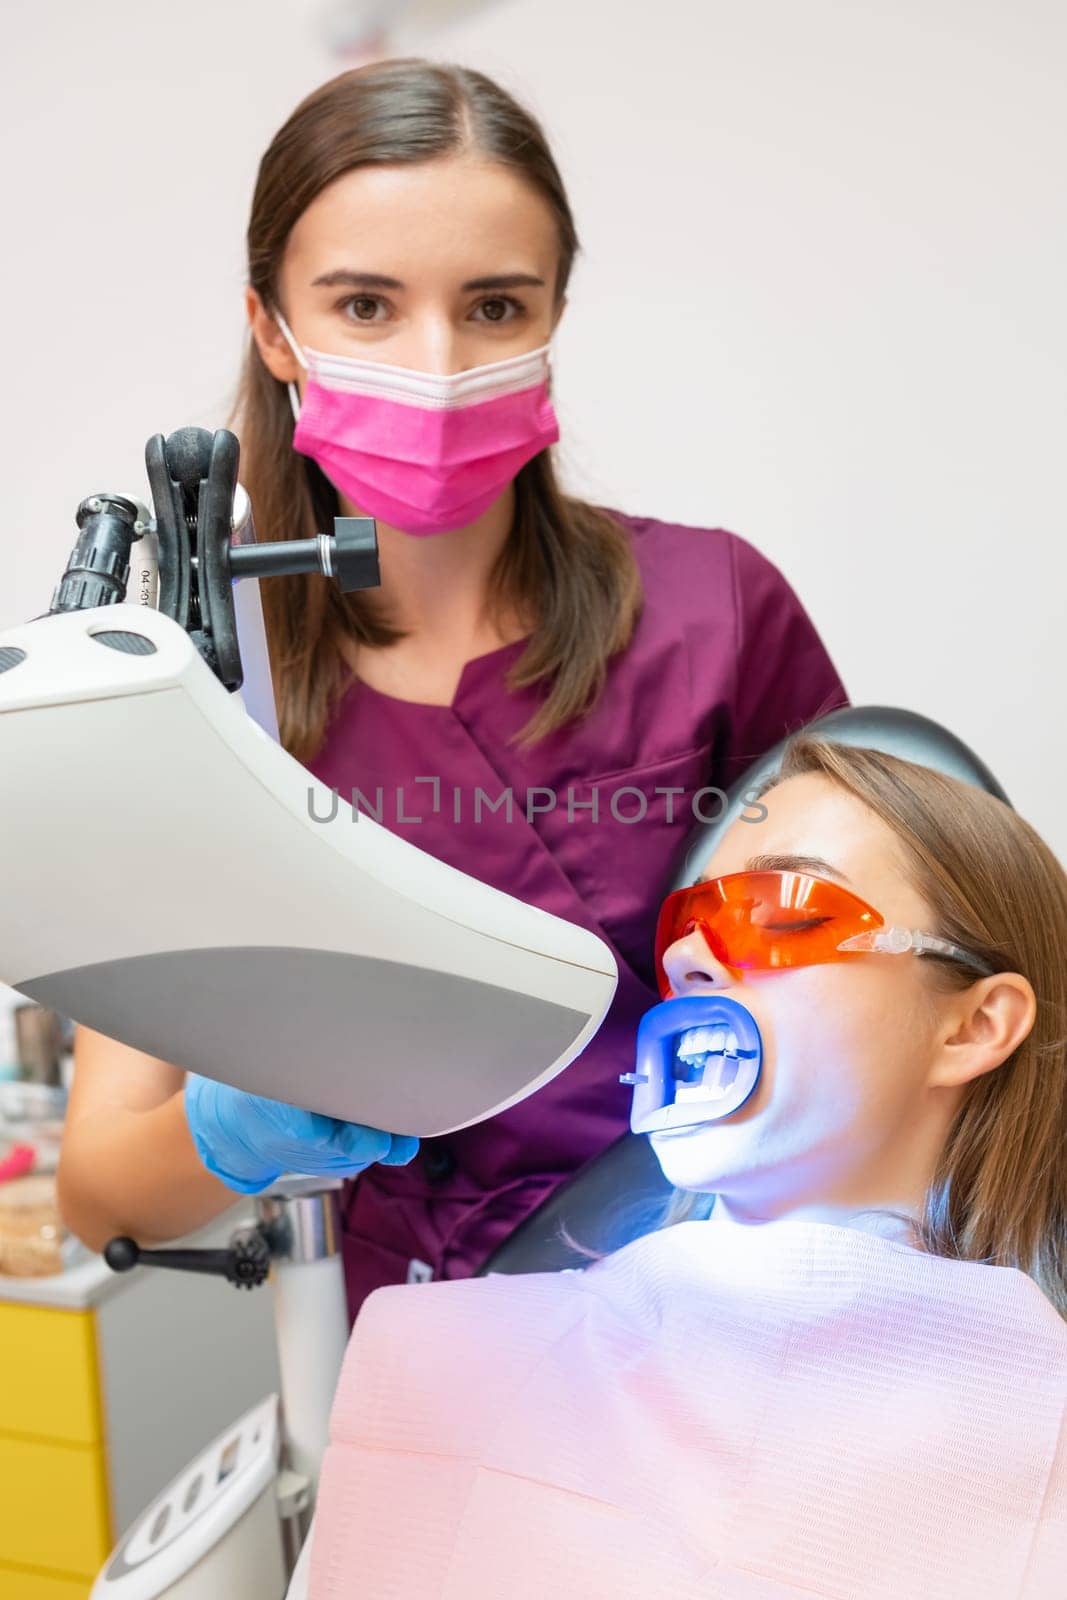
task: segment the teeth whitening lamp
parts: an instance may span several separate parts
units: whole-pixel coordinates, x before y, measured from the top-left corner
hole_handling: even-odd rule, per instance
[[[370,518],[336,518],[332,536],[257,544],[233,433],[189,428],[147,441],[146,466],[155,512],[121,494],[92,494],[77,509],[78,540],[47,613],[0,633],[0,980],[41,1004],[136,1049],[243,1089],[400,1134],[443,1135],[484,1119],[529,1096],[577,1056],[602,1023],[617,985],[615,958],[599,937],[434,859],[337,797],[280,747],[258,583],[280,573],[320,572],[347,593],[379,583],[376,527]],[[131,1240],[112,1241],[106,1257],[118,1271],[142,1262],[220,1273],[241,1286],[273,1276],[283,1391],[219,1438],[125,1535],[93,1592],[107,1600],[280,1598],[305,1529],[347,1330],[333,1182],[294,1177],[256,1198],[257,1225],[222,1251],[143,1251]]]
[[[523,1099],[565,1067],[597,1031],[618,979],[613,955],[594,933],[517,900],[424,853],[336,796],[279,746],[262,618],[252,577],[319,569],[348,591],[379,582],[374,521],[338,517],[331,537],[257,546],[246,509],[234,535],[238,442],[231,433],[188,429],[149,441],[146,456],[157,519],[147,526],[136,503],[115,495],[93,495],[77,511],[81,535],[48,614],[0,633],[0,856],[5,891],[0,909],[0,979],[38,1003],[145,1052],[250,1091],[398,1133],[430,1137],[466,1127]],[[132,544],[149,533],[159,540],[157,604],[125,600]],[[143,597],[152,593],[153,573],[146,567],[137,581]]]

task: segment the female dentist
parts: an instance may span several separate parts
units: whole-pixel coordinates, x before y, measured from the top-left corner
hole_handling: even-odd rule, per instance
[[[309,94],[275,136],[260,164],[247,234],[249,346],[232,417],[260,538],[302,538],[331,527],[335,514],[377,519],[382,587],[348,596],[308,576],[274,578],[263,590],[283,745],[322,781],[430,854],[500,889],[597,932],[615,951],[621,979],[609,1016],[583,1056],[532,1098],[475,1127],[423,1142],[333,1121],[204,1080],[82,1028],[58,1185],[69,1225],[97,1248],[115,1232],[157,1241],[192,1229],[285,1170],[355,1174],[342,1199],[350,1313],[381,1284],[469,1276],[556,1187],[628,1129],[629,1094],[617,1079],[630,1063],[638,1019],[656,1001],[652,919],[678,844],[697,817],[714,817],[721,789],[784,735],[848,700],[810,618],[780,572],[741,536],[597,507],[564,493],[555,474],[551,351],[579,241],[560,176],[538,122],[487,76],[448,64],[400,58],[345,72]],[[635,382],[637,341],[650,337],[644,303],[620,333],[605,382]],[[670,293],[664,285],[647,313],[659,331]],[[396,1068],[402,1071],[404,1038],[398,1018]]]

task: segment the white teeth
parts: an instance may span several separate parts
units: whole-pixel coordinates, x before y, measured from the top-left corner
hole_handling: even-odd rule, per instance
[[[733,1085],[738,1071],[737,1051],[738,1043],[735,1031],[703,1025],[685,1031],[676,1049],[677,1059],[690,1071],[699,1073],[698,1082],[676,1082],[674,1097],[676,1103],[721,1099]]]
[[[713,1028],[705,1025],[688,1029],[682,1036],[677,1048],[678,1057],[688,1060],[700,1054],[726,1052],[731,1054],[736,1053],[738,1046],[736,1033],[733,1029]]]

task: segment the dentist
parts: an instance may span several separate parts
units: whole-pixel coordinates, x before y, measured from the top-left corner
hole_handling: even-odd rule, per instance
[[[351,1314],[381,1284],[469,1276],[553,1190],[629,1128],[629,1094],[617,1079],[631,1063],[637,1021],[656,1001],[652,922],[676,849],[695,819],[715,816],[716,794],[785,734],[847,702],[846,692],[808,615],[780,571],[740,535],[592,505],[562,488],[551,448],[561,438],[553,387],[553,347],[579,242],[560,174],[538,122],[489,77],[451,64],[399,58],[348,71],[314,89],[275,135],[259,166],[247,234],[249,343],[231,417],[261,539],[302,538],[331,528],[334,515],[372,515],[378,522],[382,587],[348,596],[307,576],[278,577],[262,588],[283,745],[322,781],[427,852],[502,890],[593,930],[616,952],[621,979],[609,1017],[582,1056],[534,1097],[473,1128],[422,1142],[343,1124],[202,1080],[82,1028],[60,1177],[61,1204],[72,1228],[96,1247],[115,1232],[157,1241],[189,1230],[285,1170],[344,1171],[345,1262]],[[672,309],[667,271],[621,308],[603,384],[627,389],[635,413],[666,398],[644,385],[659,343],[692,338]],[[395,1069],[403,1070],[404,1032],[399,1019]]]

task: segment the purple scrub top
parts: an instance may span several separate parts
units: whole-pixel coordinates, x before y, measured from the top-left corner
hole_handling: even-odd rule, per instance
[[[343,1253],[351,1316],[378,1285],[469,1276],[552,1191],[629,1129],[630,1092],[617,1078],[632,1067],[637,1021],[659,999],[651,958],[655,920],[680,843],[695,826],[694,798],[702,787],[724,789],[783,736],[850,702],[813,624],[782,574],[750,543],[729,531],[677,525],[611,511],[630,536],[644,584],[644,607],[627,650],[609,661],[603,694],[588,717],[555,731],[524,755],[508,744],[548,693],[544,684],[509,693],[505,673],[526,647],[522,639],[467,662],[450,706],[403,702],[355,679],[339,704],[309,770],[348,801],[358,788],[360,808],[418,847],[496,888],[592,930],[611,946],[619,966],[619,984],[611,1010],[582,1055],[529,1099],[475,1126],[423,1143],[407,1167],[372,1166],[345,1186]],[[709,820],[718,814],[715,796],[695,798]]]

